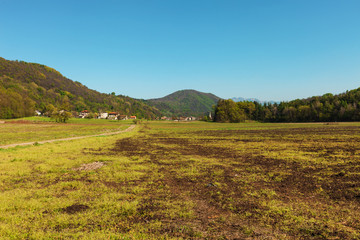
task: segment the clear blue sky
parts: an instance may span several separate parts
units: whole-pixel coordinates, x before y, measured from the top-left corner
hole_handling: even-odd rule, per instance
[[[190,89],[213,93],[223,98],[240,97],[252,97],[264,100],[289,100],[327,93],[338,93],[360,87],[360,0],[354,0],[234,0],[120,0],[116,1],[64,0],[0,0],[0,57],[11,60],[21,60],[45,64],[58,70],[65,76],[100,92],[122,94],[137,98],[154,98],[164,96],[177,90]]]

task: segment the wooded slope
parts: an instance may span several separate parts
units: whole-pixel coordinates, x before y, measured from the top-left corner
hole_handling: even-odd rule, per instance
[[[141,118],[154,118],[161,114],[158,110],[145,104],[144,102],[126,96],[111,94],[104,94],[88,88],[79,82],[75,82],[65,77],[54,69],[44,65],[19,61],[10,61],[0,57],[0,118],[14,118],[34,115],[35,109],[45,113],[50,104],[56,107],[61,105],[65,102],[69,103],[72,111],[76,111],[89,110],[93,112],[114,111],[121,113],[121,114],[134,115]]]

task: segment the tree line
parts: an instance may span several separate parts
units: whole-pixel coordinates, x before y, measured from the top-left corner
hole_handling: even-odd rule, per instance
[[[341,94],[335,95],[328,93],[321,96],[317,96],[304,99],[297,99],[292,101],[276,103],[266,103],[262,104],[257,102],[251,102],[247,101],[241,102],[235,102],[231,100],[219,100],[215,108],[215,112],[214,121],[219,122],[243,122],[246,120],[252,120],[266,122],[325,122],[348,121],[360,121],[360,88],[358,88]]]

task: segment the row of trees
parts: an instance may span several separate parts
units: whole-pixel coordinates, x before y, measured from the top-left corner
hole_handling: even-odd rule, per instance
[[[243,122],[246,120],[253,120],[267,122],[305,122],[356,121],[360,121],[360,88],[337,95],[327,94],[320,96],[303,99],[298,99],[291,101],[271,104],[269,103],[261,104],[257,102],[235,102],[231,100],[220,100],[215,108],[215,115],[214,120],[218,122]]]

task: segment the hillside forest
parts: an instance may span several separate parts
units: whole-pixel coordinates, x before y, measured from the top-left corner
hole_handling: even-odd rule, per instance
[[[360,121],[360,88],[336,95],[329,93],[322,96],[311,97],[306,99],[297,99],[289,102],[273,103],[267,103],[261,104],[257,102],[244,101],[235,103],[232,99],[227,100],[220,100],[216,106],[214,120],[218,122],[243,122],[246,120],[252,120],[264,122],[326,122],[349,121]]]
[[[79,112],[84,110],[88,110],[94,113],[113,111],[128,115],[135,115],[140,118],[152,119],[161,114],[159,110],[146,104],[141,101],[125,96],[120,95],[100,93],[90,89],[80,83],[68,79],[54,69],[44,65],[33,63],[29,63],[22,61],[10,61],[0,57],[0,119],[6,119],[33,116],[36,109],[44,114],[55,109],[60,111],[64,110],[68,112]]]

